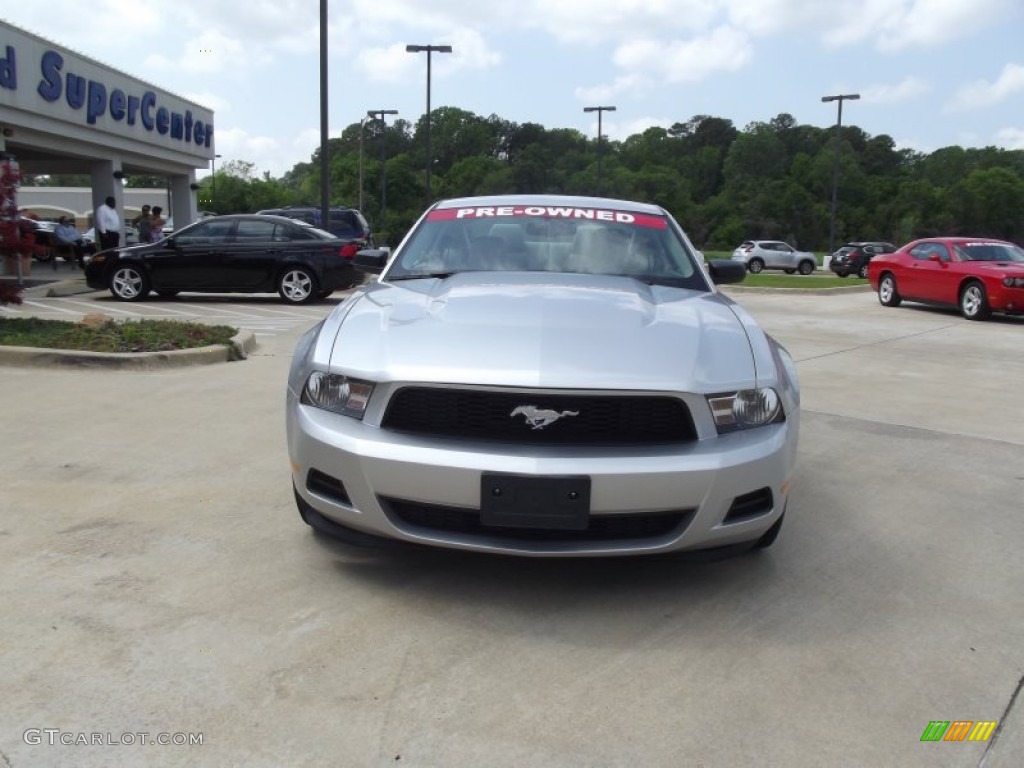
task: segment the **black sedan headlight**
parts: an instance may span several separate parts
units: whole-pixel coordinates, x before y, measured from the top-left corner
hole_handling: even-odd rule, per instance
[[[778,394],[773,388],[757,388],[710,395],[707,398],[718,433],[722,434],[784,421],[784,414]]]
[[[302,403],[359,419],[363,417],[373,389],[373,383],[352,379],[343,375],[321,371],[313,371],[309,376],[303,388],[301,396]]]

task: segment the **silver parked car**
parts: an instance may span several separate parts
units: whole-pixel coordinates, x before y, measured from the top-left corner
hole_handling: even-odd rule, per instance
[[[784,348],[762,331],[746,311],[716,289],[715,283],[742,281],[746,270],[731,260],[703,262],[675,220],[659,206],[607,199],[548,196],[502,196],[450,200],[432,205],[393,253],[364,249],[354,262],[380,278],[358,288],[298,342],[289,376],[286,423],[295,497],[301,517],[315,529],[358,544],[389,540],[482,552],[537,556],[601,556],[746,549],[771,545],[781,528],[797,451],[799,398],[794,364]]]
[[[803,275],[811,274],[817,268],[817,260],[814,253],[797,250],[785,242],[769,240],[747,240],[734,250],[732,259],[743,262],[751,273],[759,273],[765,269],[780,269],[790,274],[797,272]]]

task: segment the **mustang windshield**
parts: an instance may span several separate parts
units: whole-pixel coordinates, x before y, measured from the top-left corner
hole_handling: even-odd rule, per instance
[[[704,290],[708,287],[693,255],[665,217],[619,211],[601,211],[588,209],[509,206],[459,209],[435,209],[429,213],[404,246],[386,279],[408,279],[475,271],[509,272],[534,271],[629,276],[648,283],[661,283]]]

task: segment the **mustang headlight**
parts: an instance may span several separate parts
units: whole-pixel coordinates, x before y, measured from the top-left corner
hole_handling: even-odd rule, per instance
[[[307,380],[302,393],[301,402],[310,405],[356,418],[361,420],[373,389],[373,383],[351,379],[343,375],[314,370]]]
[[[762,426],[768,424],[783,421],[784,415],[777,392],[771,388],[760,388],[713,395],[707,397],[718,433],[722,434],[739,430]]]

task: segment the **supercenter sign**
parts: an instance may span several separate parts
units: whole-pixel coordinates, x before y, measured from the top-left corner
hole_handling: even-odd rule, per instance
[[[112,69],[54,46],[0,22],[0,106],[7,104],[34,113],[76,122],[100,130],[206,158],[211,155],[214,130],[212,112]]]

